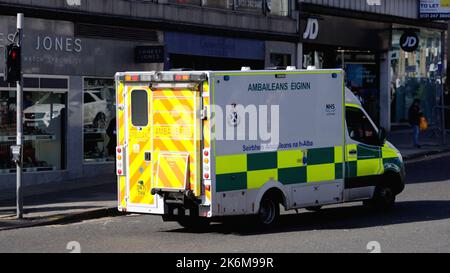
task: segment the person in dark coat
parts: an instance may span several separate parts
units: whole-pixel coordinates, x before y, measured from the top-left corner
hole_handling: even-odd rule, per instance
[[[420,126],[420,120],[423,114],[422,113],[420,106],[420,101],[419,99],[415,99],[409,109],[409,122],[412,127],[413,131],[413,143],[415,147],[420,148],[422,147],[419,143],[419,137],[420,129],[419,124]]]
[[[109,138],[108,146],[107,144],[108,155],[111,156],[115,157],[116,141],[116,135],[117,137],[116,130],[116,117],[115,117],[110,120],[109,125],[106,131],[107,134]]]

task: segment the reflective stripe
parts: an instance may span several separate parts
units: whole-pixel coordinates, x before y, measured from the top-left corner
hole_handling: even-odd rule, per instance
[[[307,166],[307,182],[315,182],[326,181],[335,180],[335,164],[323,164],[319,165]]]
[[[284,185],[304,183],[311,183],[341,179],[344,177],[343,172],[344,171],[343,152],[342,146],[298,150],[285,150],[273,152],[269,152],[220,156],[216,157],[216,192],[259,188],[271,179],[278,181]],[[359,145],[355,144],[346,145],[345,177],[350,178],[379,175],[384,172],[383,164],[394,164],[398,162],[397,155],[393,158],[381,158],[382,153],[389,156],[393,155],[392,151],[388,151],[389,147],[374,147],[363,144]],[[349,154],[350,150],[354,150],[355,154]]]
[[[357,160],[357,176],[364,176],[375,175],[379,174],[380,166],[381,162],[380,158],[377,158],[373,159]]]
[[[278,161],[278,168],[285,168],[298,167],[303,166],[303,151],[299,150],[287,150],[285,151],[280,151],[279,150],[277,159]]]
[[[246,172],[247,170],[247,155],[245,154],[237,154],[239,155],[234,155],[220,156],[216,157],[216,174],[222,174],[235,173]]]
[[[273,180],[277,181],[278,179],[278,170],[276,169],[265,169],[267,170],[248,171],[247,174],[247,188],[250,189],[255,189],[259,188],[263,185],[269,180]]]
[[[337,163],[342,163],[343,161],[343,147],[341,146],[336,146],[338,147],[334,147],[334,162]]]

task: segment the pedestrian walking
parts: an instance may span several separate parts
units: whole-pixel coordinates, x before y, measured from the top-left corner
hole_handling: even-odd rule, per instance
[[[420,120],[423,115],[423,114],[420,107],[420,100],[415,98],[412,104],[409,109],[409,122],[412,127],[413,131],[413,145],[418,148],[422,148],[419,142],[419,137],[420,129],[419,124],[420,126]]]

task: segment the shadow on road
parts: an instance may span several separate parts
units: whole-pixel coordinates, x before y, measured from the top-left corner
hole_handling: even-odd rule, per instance
[[[318,212],[307,212],[296,214],[281,215],[279,226],[269,229],[262,230],[252,227],[233,224],[214,224],[202,232],[228,234],[235,234],[243,236],[303,231],[320,230],[347,229],[355,229],[398,224],[428,221],[446,219],[450,218],[450,201],[407,201],[397,203],[395,209],[389,212],[373,212],[362,206],[357,206],[334,208],[325,208]],[[193,232],[186,229],[180,228],[168,232]],[[244,222],[236,218],[235,223]]]

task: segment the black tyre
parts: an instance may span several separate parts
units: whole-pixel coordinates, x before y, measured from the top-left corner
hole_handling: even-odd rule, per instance
[[[307,209],[305,210],[316,212],[321,210],[322,206],[311,206],[309,207],[304,208]]]
[[[369,207],[370,208],[380,211],[386,211],[391,209],[394,207],[396,198],[394,191],[389,187],[384,186],[380,186],[376,188],[374,195],[372,199],[363,201],[363,204]]]
[[[279,220],[280,213],[280,209],[279,202],[274,198],[270,198],[270,196],[262,199],[259,210],[258,215],[258,222],[263,226],[269,227],[270,226],[274,226]]]

